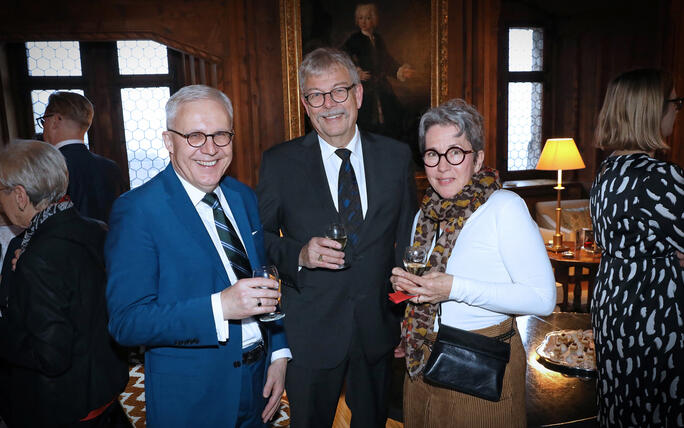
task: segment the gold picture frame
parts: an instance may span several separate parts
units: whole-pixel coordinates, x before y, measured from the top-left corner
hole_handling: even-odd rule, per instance
[[[279,0],[280,14],[281,47],[282,63],[285,136],[287,140],[295,138],[304,134],[304,111],[299,98],[297,73],[302,57],[301,0]],[[447,90],[447,46],[448,0],[430,0],[430,106],[436,106],[446,100]]]

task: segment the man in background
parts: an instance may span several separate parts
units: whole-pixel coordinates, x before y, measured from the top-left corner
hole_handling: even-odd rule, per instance
[[[69,176],[67,193],[81,215],[107,222],[114,200],[126,189],[119,166],[111,160],[90,152],[84,141],[84,137],[92,122],[94,112],[92,103],[85,97],[77,93],[60,91],[50,94],[44,116],[38,119],[38,123],[43,129],[43,139],[60,150],[66,160]]]

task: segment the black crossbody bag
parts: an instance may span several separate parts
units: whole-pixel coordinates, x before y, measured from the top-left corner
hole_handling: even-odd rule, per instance
[[[496,402],[500,400],[506,366],[510,358],[510,344],[503,341],[515,335],[515,331],[512,326],[510,331],[496,337],[490,337],[441,324],[441,304],[439,314],[439,329],[436,340],[432,347],[432,351],[423,373],[424,380],[429,383],[491,401]]]

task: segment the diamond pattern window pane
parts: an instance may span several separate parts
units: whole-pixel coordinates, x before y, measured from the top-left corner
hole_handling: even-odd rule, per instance
[[[169,87],[156,87],[154,88],[121,88],[121,94],[130,181],[131,189],[140,186],[165,168],[169,161],[169,156],[162,139],[162,133],[165,129],[165,104],[170,96]]]
[[[36,134],[42,134],[43,130],[38,125],[36,121],[37,118],[43,116],[48,103],[48,98],[53,92],[60,91],[65,91],[77,93],[84,96],[84,91],[80,89],[51,89],[49,90],[32,90],[31,95],[33,111],[34,127]],[[89,146],[88,136],[86,132],[84,137],[86,146]]]
[[[542,97],[542,83],[530,82],[510,82],[508,86],[508,171],[514,171],[534,169],[541,152]]]
[[[509,71],[543,71],[543,33],[541,29],[537,28],[509,28]]]
[[[79,42],[73,41],[58,41],[56,42],[26,42],[26,48],[29,76],[81,76],[82,74]]]
[[[135,40],[133,41],[117,41],[119,70],[119,73],[123,75],[158,74],[169,74],[167,47],[156,42],[143,40]]]

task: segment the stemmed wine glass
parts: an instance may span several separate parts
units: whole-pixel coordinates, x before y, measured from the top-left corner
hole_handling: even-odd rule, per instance
[[[253,277],[260,277],[272,279],[278,281],[278,291],[281,292],[281,283],[276,266],[272,265],[266,266],[261,266],[257,268],[253,269]],[[283,318],[286,314],[280,311],[280,300],[279,298],[276,304],[276,310],[272,312],[259,316],[259,320],[266,322],[274,321]],[[269,288],[267,287],[261,287],[264,288]]]
[[[407,246],[404,252],[403,259],[404,266],[406,271],[415,275],[420,276],[422,275],[426,268],[427,260],[427,254],[425,248],[421,247]]]
[[[347,243],[347,234],[344,227],[342,223],[331,223],[327,230],[326,229],[325,237],[333,240],[341,244],[340,251],[344,251]],[[340,266],[341,269],[349,267],[349,265],[345,260],[344,264]]]

